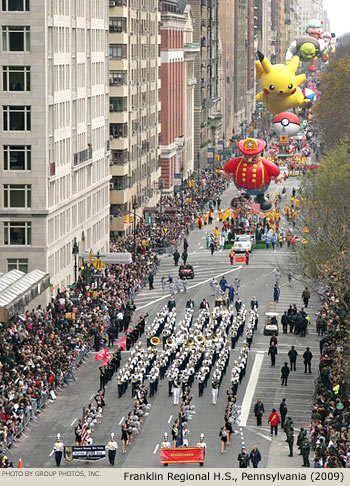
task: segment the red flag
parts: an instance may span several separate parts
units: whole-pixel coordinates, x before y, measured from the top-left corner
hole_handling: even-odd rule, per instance
[[[125,351],[126,345],[126,336],[125,336],[119,340],[118,343],[118,347],[122,349],[124,351]]]
[[[95,361],[102,360],[103,360],[103,366],[105,366],[110,358],[109,352],[108,348],[104,348],[104,349],[95,354]]]
[[[81,443],[82,447],[83,446],[85,441],[87,437],[87,422],[85,421],[82,428]]]

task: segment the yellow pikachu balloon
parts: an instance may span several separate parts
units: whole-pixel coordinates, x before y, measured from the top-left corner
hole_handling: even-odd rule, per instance
[[[268,59],[258,50],[259,61],[256,62],[256,68],[257,78],[261,80],[261,85],[262,91],[257,94],[256,100],[264,103],[269,112],[275,115],[295,107],[302,107],[311,102],[303,96],[304,95],[299,87],[306,79],[306,74],[295,75],[300,61],[299,56],[294,56],[291,60],[288,65],[280,64],[272,65]]]

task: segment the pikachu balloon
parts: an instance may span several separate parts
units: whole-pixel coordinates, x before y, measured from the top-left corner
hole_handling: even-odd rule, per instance
[[[294,56],[291,60],[288,65],[280,64],[272,65],[268,59],[258,50],[259,61],[256,62],[256,68],[257,78],[261,80],[262,91],[257,94],[256,100],[264,103],[268,111],[275,115],[295,107],[302,107],[310,103],[308,99],[307,100],[299,87],[306,78],[305,74],[295,76],[300,60],[298,56]]]

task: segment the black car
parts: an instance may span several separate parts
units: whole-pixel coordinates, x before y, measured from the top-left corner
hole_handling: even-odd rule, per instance
[[[179,278],[182,279],[194,279],[194,270],[192,265],[188,264],[186,265],[180,265],[179,270]]]

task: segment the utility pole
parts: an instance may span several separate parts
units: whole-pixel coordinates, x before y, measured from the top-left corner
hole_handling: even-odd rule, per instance
[[[72,253],[74,257],[74,272],[75,278],[74,282],[76,285],[77,281],[77,257],[79,253],[79,247],[77,243],[76,238],[74,238]]]
[[[184,205],[184,183],[183,174],[184,168],[182,163],[181,167],[180,172],[181,170],[181,207],[182,213],[183,215]]]
[[[136,216],[137,202],[136,197],[134,197],[133,204],[132,206],[134,214],[133,215],[133,223],[134,241],[134,246],[133,250],[134,256],[134,262],[136,262]]]

